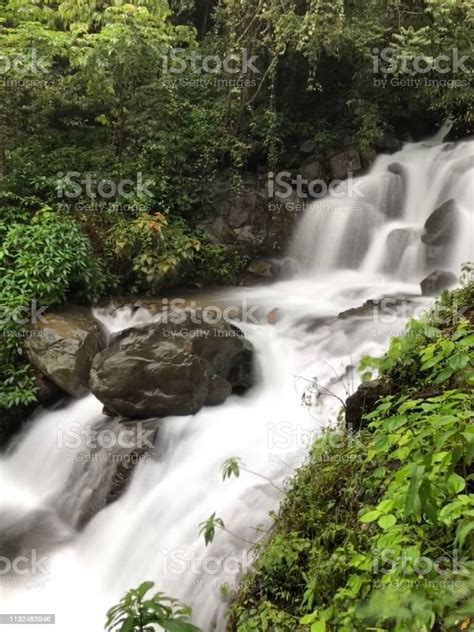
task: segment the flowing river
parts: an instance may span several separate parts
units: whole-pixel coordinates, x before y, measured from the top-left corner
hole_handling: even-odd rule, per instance
[[[34,413],[23,433],[0,459],[0,556],[8,556],[14,537],[21,548],[45,551],[47,562],[32,574],[0,575],[0,613],[54,613],[59,632],[99,632],[104,629],[106,609],[116,604],[126,591],[146,580],[155,581],[157,589],[193,607],[193,622],[206,632],[224,632],[230,589],[236,587],[243,572],[252,562],[251,547],[273,523],[268,512],[277,511],[285,481],[305,459],[310,443],[322,428],[336,424],[342,401],[358,387],[357,363],[364,354],[381,355],[390,336],[400,334],[407,318],[420,314],[432,300],[421,295],[419,282],[436,267],[459,274],[461,263],[473,259],[473,142],[443,143],[436,139],[429,142],[408,144],[397,154],[378,157],[369,174],[339,188],[337,198],[328,197],[309,206],[296,229],[287,255],[299,263],[299,272],[291,279],[251,288],[230,288],[205,295],[206,305],[258,305],[260,314],[274,313],[275,318],[237,322],[256,349],[258,384],[244,396],[233,395],[221,406],[204,408],[194,416],[155,420],[158,430],[154,449],[136,466],[126,491],[117,501],[100,510],[83,528],[77,529],[77,515],[100,489],[109,463],[99,460],[85,461],[84,446],[65,447],[60,443],[65,429],[117,423],[102,415],[102,404],[91,395]],[[420,239],[425,221],[434,210],[446,201],[455,200],[457,217],[449,246],[427,246]],[[157,317],[143,310],[122,309],[96,312],[110,333]],[[206,547],[198,526],[215,511],[229,531],[217,530],[213,543]],[[247,469],[236,478],[222,482],[221,467],[225,459],[238,456]],[[341,312],[363,305],[369,298],[375,301],[369,309],[337,317]],[[379,302],[386,297],[398,298],[398,311]]]

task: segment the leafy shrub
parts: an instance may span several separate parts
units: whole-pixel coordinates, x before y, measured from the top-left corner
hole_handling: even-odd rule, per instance
[[[393,630],[397,632],[471,629],[474,600],[473,562],[474,544],[474,482],[473,373],[474,331],[472,325],[472,302],[462,303],[458,312],[456,300],[471,300],[474,283],[466,282],[463,287],[442,297],[437,306],[456,306],[455,319],[412,321],[404,337],[394,340],[386,356],[372,362],[387,380],[396,380],[395,395],[384,398],[366,418],[370,426],[355,437],[336,429],[316,440],[306,465],[299,470],[289,490],[270,536],[260,546],[256,565],[232,607],[229,629],[244,632],[269,629],[351,632],[355,630]],[[279,627],[273,624],[281,616]]]
[[[33,381],[28,369],[22,342],[27,324],[20,323],[13,315],[20,309],[30,308],[33,303],[42,308],[60,303],[70,296],[78,300],[92,301],[102,294],[107,286],[107,278],[98,260],[93,256],[90,244],[79,225],[70,219],[46,208],[34,215],[29,223],[10,223],[2,217],[0,225],[0,302],[3,317],[0,323],[0,407],[8,408],[14,405],[29,403],[35,399]]]
[[[146,598],[147,593],[154,587],[154,582],[144,582],[136,589],[130,589],[119,603],[108,611],[106,627],[107,632],[145,632],[154,630],[155,626],[150,624],[158,624],[164,630],[171,632],[199,632],[198,628],[188,622],[191,610],[181,604],[176,600],[166,597],[163,593],[159,592],[150,597]]]

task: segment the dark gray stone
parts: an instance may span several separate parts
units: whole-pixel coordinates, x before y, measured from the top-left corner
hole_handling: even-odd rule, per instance
[[[350,396],[346,401],[346,407],[345,414],[346,426],[354,431],[360,430],[363,426],[363,416],[373,410],[379,399],[390,394],[390,386],[385,382],[381,380],[373,380],[371,381],[362,383],[358,388],[355,393]]]
[[[103,404],[108,414],[121,415],[128,418],[144,418],[194,414],[206,403],[219,403],[233,390],[244,390],[253,384],[253,371],[252,367],[253,347],[244,337],[240,330],[223,321],[216,324],[195,323],[195,314],[188,310],[182,314],[184,319],[181,323],[155,323],[140,327],[128,329],[113,336],[107,349],[96,355],[91,372],[90,389]],[[231,388],[225,387],[223,381],[227,381]]]
[[[74,397],[80,397],[88,393],[88,381],[93,358],[105,345],[105,338],[100,325],[93,317],[90,309],[70,305],[54,312],[49,311],[44,314],[45,321],[39,321],[33,327],[34,335],[27,339],[26,348],[29,359],[34,368],[47,377],[63,391]]]
[[[432,212],[426,221],[424,225],[425,232],[421,238],[424,243],[431,246],[448,245],[452,243],[458,231],[460,216],[460,212],[455,203],[452,199],[446,202]]]
[[[355,147],[348,147],[347,149],[333,156],[329,160],[329,170],[332,179],[346,179],[350,173],[356,173],[362,169],[361,159],[359,153]]]
[[[438,294],[442,291],[450,288],[456,285],[458,279],[456,275],[449,271],[443,270],[435,270],[422,280],[420,284],[423,297],[424,296],[433,296]]]

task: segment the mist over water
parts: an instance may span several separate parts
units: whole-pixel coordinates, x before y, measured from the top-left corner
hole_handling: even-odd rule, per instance
[[[271,524],[268,512],[277,510],[282,495],[279,489],[305,459],[311,441],[321,429],[335,423],[343,400],[356,389],[359,379],[355,369],[362,354],[382,355],[390,336],[401,333],[405,319],[432,301],[421,297],[419,283],[432,269],[441,268],[459,273],[461,263],[473,259],[473,141],[454,144],[410,143],[395,155],[378,157],[369,174],[360,179],[361,196],[317,201],[305,212],[293,236],[289,255],[299,263],[300,271],[294,278],[263,287],[225,289],[205,296],[206,303],[227,305],[256,304],[263,315],[278,308],[278,322],[237,323],[255,346],[259,383],[244,396],[231,396],[223,406],[205,408],[193,416],[155,420],[157,435],[154,449],[137,465],[124,496],[102,510],[82,529],[77,529],[77,516],[95,493],[100,495],[102,465],[90,464],[98,478],[91,480],[90,467],[77,467],[85,448],[58,448],[58,426],[91,427],[117,423],[101,414],[102,405],[91,395],[48,411],[37,411],[16,443],[0,459],[0,546],[44,549],[49,573],[30,576],[0,576],[0,613],[56,613],[56,630],[63,632],[101,632],[107,609],[119,601],[126,590],[148,579],[157,582],[155,587],[193,607],[193,622],[205,631],[224,631],[228,602],[224,586],[237,587],[242,572],[252,563],[251,546]],[[430,252],[420,239],[425,221],[436,208],[453,198],[461,217],[449,252]],[[411,308],[392,318],[375,318],[373,312],[336,318],[343,311],[383,297],[406,297]],[[152,320],[152,314],[124,309],[97,313],[109,332]],[[220,530],[207,548],[198,526],[215,511],[234,535]],[[231,456],[240,457],[247,467],[273,481],[242,471],[240,477],[222,482],[221,464]],[[320,395],[306,391],[316,377]],[[311,405],[302,406],[304,394]]]

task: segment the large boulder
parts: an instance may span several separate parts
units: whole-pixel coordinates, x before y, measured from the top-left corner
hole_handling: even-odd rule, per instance
[[[358,150],[354,147],[350,146],[343,151],[330,157],[328,162],[329,166],[329,171],[332,179],[346,179],[350,173],[356,173],[360,171],[362,167],[361,160]]]
[[[456,235],[459,226],[460,212],[454,200],[450,199],[432,212],[426,221],[424,225],[425,232],[422,236],[423,243],[434,246],[451,244]]]
[[[456,285],[458,278],[454,273],[444,270],[435,270],[422,280],[420,284],[423,297],[424,296],[433,296],[438,294],[442,291]]]
[[[346,401],[346,407],[345,414],[346,426],[351,430],[356,431],[360,430],[363,425],[363,416],[373,410],[379,399],[390,394],[390,386],[385,382],[381,380],[372,380],[361,384],[358,388]]]
[[[198,191],[200,203],[196,207],[196,214],[199,228],[206,232],[212,241],[227,247],[240,255],[253,257],[268,256],[283,249],[286,245],[288,237],[296,220],[295,206],[299,200],[290,193],[286,198],[279,195],[280,186],[274,181],[270,188],[268,174],[242,173],[238,187],[230,174],[223,173],[211,181],[201,183]]]
[[[94,360],[90,381],[91,392],[104,404],[104,411],[113,415],[120,415],[132,419],[194,414],[205,404],[212,405],[222,403],[232,391],[243,391],[253,384],[252,364],[253,348],[239,329],[223,321],[216,324],[209,324],[188,309],[170,323],[161,322],[125,330],[113,336],[107,349],[98,354]]]
[[[241,276],[239,284],[242,285],[252,285],[273,280],[276,276],[278,272],[279,266],[274,262],[262,259],[256,259],[251,261],[246,270]]]
[[[320,161],[317,157],[311,156],[304,161],[301,165],[298,170],[299,173],[306,182],[308,184],[316,180],[323,180],[324,174],[323,166]]]
[[[90,309],[77,306],[69,305],[55,312],[47,311],[43,318],[33,325],[33,335],[27,339],[26,346],[29,359],[34,368],[47,377],[63,391],[74,397],[81,397],[88,392],[89,374],[93,359],[96,355],[105,345],[105,338],[101,326],[94,318]]]
[[[103,417],[83,431],[81,447],[77,449],[70,474],[62,490],[52,501],[57,513],[63,521],[76,529],[80,529],[108,504],[120,498],[130,481],[134,468],[138,463],[151,460],[157,431],[157,421],[125,421]],[[64,460],[70,454],[67,450],[64,454],[58,453],[58,457]]]

